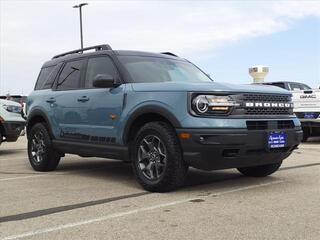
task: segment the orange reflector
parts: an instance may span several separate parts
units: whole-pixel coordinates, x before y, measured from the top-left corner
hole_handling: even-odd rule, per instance
[[[179,137],[182,139],[187,139],[191,137],[191,134],[190,133],[182,132],[183,133],[179,133]]]

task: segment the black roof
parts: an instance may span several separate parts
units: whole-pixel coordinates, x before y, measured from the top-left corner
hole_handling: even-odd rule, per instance
[[[143,56],[158,57],[176,59],[179,57],[170,52],[156,53],[146,52],[142,51],[122,50],[112,50],[110,46],[108,45],[98,45],[96,46],[90,47],[82,49],[71,51],[54,56],[52,59],[44,63],[42,67],[46,67],[58,64],[58,63],[76,58],[78,58],[90,56],[105,55],[105,54],[112,55],[116,55],[137,56]],[[94,50],[96,51],[87,52],[83,52],[87,50]]]

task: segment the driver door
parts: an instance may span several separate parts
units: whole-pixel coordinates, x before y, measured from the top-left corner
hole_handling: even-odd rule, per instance
[[[118,138],[117,129],[117,125],[122,112],[125,87],[125,83],[115,88],[93,88],[93,79],[99,74],[107,74],[113,76],[114,80],[119,80],[119,75],[115,65],[110,57],[103,55],[104,56],[92,57],[88,59],[84,85],[85,93],[83,96],[78,96],[79,99],[84,98],[84,100],[81,105],[83,119],[85,119],[84,124],[80,129],[80,134],[83,136],[87,136],[87,138],[90,143],[101,144],[112,144],[117,142]]]

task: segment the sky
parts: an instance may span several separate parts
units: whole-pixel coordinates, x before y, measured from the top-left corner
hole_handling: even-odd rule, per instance
[[[124,1],[85,1],[90,4],[83,8],[84,47],[107,43],[114,49],[147,51],[154,52],[170,51],[193,62],[213,77],[214,81],[244,84],[251,83],[252,79],[248,74],[248,67],[257,64],[267,65],[270,69],[265,81],[296,81],[306,83],[313,87],[320,87],[320,1],[255,1],[251,0],[225,1]],[[42,64],[56,54],[80,48],[79,11],[71,7],[80,1],[28,1],[0,0],[0,94],[28,94],[32,91]]]

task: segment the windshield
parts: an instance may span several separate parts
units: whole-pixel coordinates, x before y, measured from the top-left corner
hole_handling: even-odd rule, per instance
[[[311,88],[305,84],[299,83],[290,83],[290,87],[292,91],[301,90],[310,90]]]
[[[118,58],[125,68],[129,74],[134,83],[153,82],[212,82],[212,80],[203,72],[191,63],[185,61],[177,60],[166,58],[155,57],[137,56],[119,56]]]

